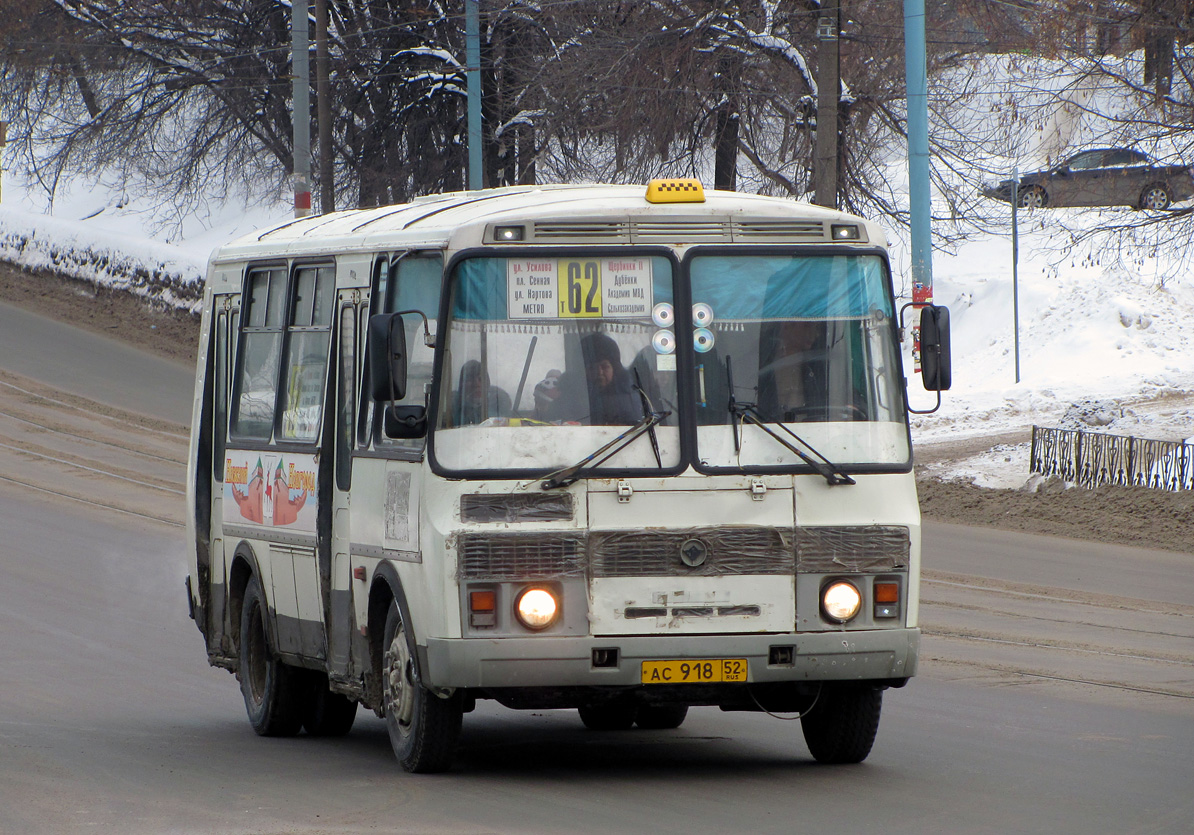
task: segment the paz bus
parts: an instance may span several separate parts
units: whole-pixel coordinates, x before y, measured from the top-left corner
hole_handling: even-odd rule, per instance
[[[528,186],[430,196],[405,204],[292,220],[229,243],[212,253],[204,293],[188,474],[189,605],[212,664],[235,673],[254,731],[268,736],[345,734],[362,705],[384,718],[396,757],[408,772],[435,772],[450,768],[465,716],[484,698],[514,709],[576,709],[585,727],[603,731],[677,728],[693,705],[798,716],[811,757],[823,763],[859,762],[871,752],[885,689],[903,687],[917,670],[920,531],[901,350],[903,308],[897,311],[884,234],[872,221],[786,199],[704,190],[697,180],[664,180],[642,185]],[[948,312],[932,305],[920,309],[923,386],[938,394],[949,387]]]

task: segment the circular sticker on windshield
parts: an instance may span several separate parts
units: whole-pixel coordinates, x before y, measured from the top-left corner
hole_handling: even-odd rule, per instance
[[[674,334],[668,330],[659,330],[653,336],[652,343],[655,350],[658,354],[671,354],[675,349],[676,344]]]
[[[693,314],[693,322],[696,327],[705,328],[709,326],[714,320],[714,313],[712,307],[705,303],[698,303],[693,306],[692,316]]]
[[[693,337],[695,350],[700,353],[704,353],[709,351],[714,347],[715,339],[714,334],[708,328],[699,328],[694,331]]]
[[[675,314],[673,306],[670,303],[662,302],[655,305],[652,311],[652,318],[654,323],[659,327],[664,328],[673,325],[675,318]]]

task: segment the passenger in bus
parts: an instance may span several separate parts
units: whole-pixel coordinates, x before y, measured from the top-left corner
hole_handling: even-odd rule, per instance
[[[582,385],[577,373],[571,370],[561,377],[561,395],[559,401],[558,419],[579,421],[593,425],[633,425],[643,418],[643,406],[630,374],[622,364],[619,347],[613,339],[604,333],[594,333],[586,336],[580,341],[581,354],[584,365],[584,381]]]
[[[758,410],[763,420],[771,422],[788,422],[810,416],[827,405],[827,391],[825,345],[826,336],[824,322],[803,320],[791,320],[764,326],[761,332]]]
[[[468,360],[461,368],[458,388],[452,412],[453,425],[460,426],[480,423],[489,418],[502,417],[509,417],[512,412],[511,397],[501,388],[490,384],[488,373],[483,370],[480,362],[476,360]]]
[[[563,373],[557,369],[551,369],[540,382],[536,384],[533,393],[533,398],[535,407],[534,418],[543,421],[548,421],[558,408],[557,404],[560,393],[560,379]]]

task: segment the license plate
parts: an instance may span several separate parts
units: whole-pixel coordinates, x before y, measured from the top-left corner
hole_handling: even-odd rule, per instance
[[[747,679],[748,664],[746,659],[678,659],[668,660],[643,661],[641,668],[641,683],[646,684],[736,683],[745,683]]]

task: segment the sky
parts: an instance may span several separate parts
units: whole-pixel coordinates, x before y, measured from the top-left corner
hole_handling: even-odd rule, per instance
[[[1028,431],[1032,425],[1080,428],[1175,441],[1194,435],[1194,362],[1189,323],[1194,322],[1194,279],[1145,244],[1110,258],[1102,254],[1063,254],[1059,248],[1068,227],[1081,227],[1095,220],[1113,220],[1132,209],[1050,209],[1022,213],[1017,278],[1014,282],[1009,206],[1007,229],[976,237],[949,252],[934,250],[932,270],[935,302],[951,309],[953,385],[936,413],[912,418],[914,444],[924,449],[1018,432],[1019,439],[928,471],[941,477],[966,479],[987,487],[1021,487],[1028,479]],[[203,210],[163,227],[154,206],[98,183],[81,183],[73,193],[59,193],[51,207],[37,189],[6,173],[0,210],[0,258],[33,267],[56,267],[85,279],[146,293],[135,275],[155,272],[199,283],[213,246],[291,216],[290,206],[280,198],[251,205],[232,203]],[[892,234],[892,264],[897,295],[910,287],[907,246]],[[936,398],[922,390],[906,359],[912,405],[930,409]],[[188,303],[167,291],[162,299],[185,307]],[[1014,304],[1017,289],[1019,308],[1017,331]],[[1015,378],[1018,334],[1019,381]]]

